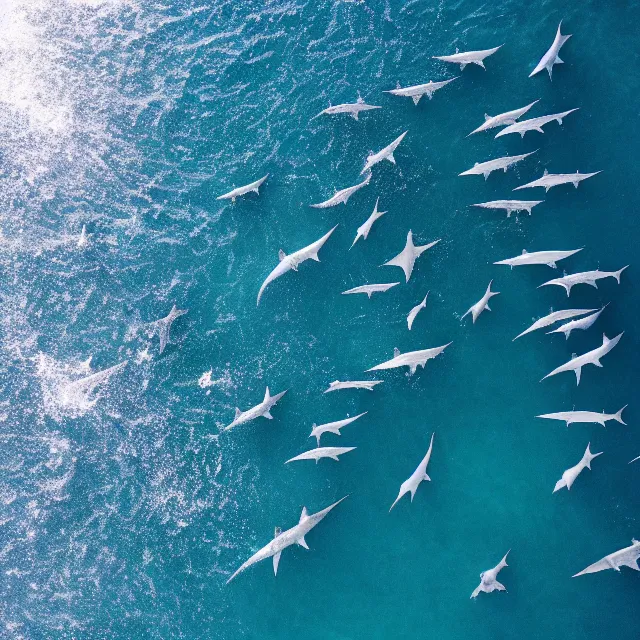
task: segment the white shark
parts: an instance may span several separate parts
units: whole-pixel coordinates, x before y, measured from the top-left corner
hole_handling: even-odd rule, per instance
[[[336,461],[339,461],[338,456],[356,449],[356,447],[318,447],[305,452],[286,461],[285,464],[295,461],[306,460],[315,460],[317,464],[320,458],[330,458]]]
[[[308,205],[313,208],[328,208],[342,203],[346,204],[350,197],[356,192],[370,183],[371,176],[370,172],[362,182],[350,187],[338,191],[329,199],[324,202]]]
[[[174,304],[169,314],[164,318],[162,318],[152,323],[152,326],[159,335],[160,344],[159,353],[162,354],[168,343],[170,338],[170,329],[175,319],[188,313],[188,310],[179,310]]]
[[[502,113],[495,116],[490,116],[485,113],[485,121],[482,125],[471,132],[468,136],[490,129],[513,124],[528,111],[535,104],[540,101],[537,100],[522,108]]]
[[[418,366],[425,367],[427,361],[436,357],[446,349],[451,343],[451,342],[442,346],[428,349],[403,353],[402,355],[398,349],[394,349],[394,357],[390,360],[386,361],[367,370],[368,371],[384,370],[406,366],[410,368],[410,375],[414,374]]]
[[[563,472],[561,479],[556,484],[553,493],[565,487],[570,490],[572,485],[584,468],[592,469],[590,465],[592,460],[602,454],[602,452],[592,454],[590,450],[590,443],[589,443],[583,456],[579,463]]]
[[[481,163],[475,163],[472,168],[459,174],[459,176],[476,175],[483,175],[486,181],[491,172],[502,169],[506,173],[509,167],[519,162],[537,152],[537,150],[525,154],[513,156],[507,156],[498,158]]]
[[[473,204],[472,206],[483,208],[506,210],[507,214],[507,217],[510,217],[512,212],[526,211],[530,216],[534,207],[544,201],[532,201],[510,200],[497,200],[483,203]]]
[[[632,545],[610,554],[571,577],[576,577],[581,575],[593,573],[605,570],[612,569],[619,572],[622,566],[628,567],[636,571],[640,571],[637,561],[640,556],[640,542],[632,538]]]
[[[561,28],[562,22],[560,22],[552,45],[529,76],[530,78],[543,70],[543,69],[547,69],[550,79],[552,79],[552,69],[555,64],[562,64],[563,62],[558,55],[561,48],[572,35],[561,35]]]
[[[388,212],[384,211],[378,211],[378,205],[379,199],[377,197],[373,212],[365,222],[359,227],[358,227],[356,236],[350,248],[352,248],[355,244],[361,237],[366,240],[375,221]]]
[[[393,164],[395,164],[395,159],[393,154],[395,150],[402,141],[408,132],[407,130],[394,140],[394,141],[377,153],[371,153],[367,158],[364,166],[360,174],[361,175],[371,170],[372,167],[383,160],[387,160]]]
[[[567,310],[562,310],[550,313],[550,314],[536,321],[527,329],[515,337],[513,341],[531,332],[551,325],[559,321],[594,312],[597,309],[569,309]]]
[[[499,295],[499,292],[492,292],[491,287],[493,280],[491,280],[484,294],[480,300],[469,308],[467,312],[461,317],[461,320],[465,318],[468,314],[472,313],[472,323],[475,324],[475,321],[484,310],[491,310],[488,303],[490,299],[494,296]]]
[[[600,173],[601,171],[590,173],[582,174],[577,171],[573,174],[551,174],[545,169],[542,177],[531,182],[515,188],[514,191],[529,188],[544,187],[547,193],[552,187],[565,184],[573,184],[576,189],[580,182],[596,175]]]
[[[499,573],[503,568],[508,566],[506,561],[509,551],[496,566],[489,570],[485,571],[480,574],[481,582],[472,593],[470,597],[474,599],[482,592],[490,593],[496,590],[501,591],[506,591],[505,586],[498,581],[497,577]]]
[[[244,186],[235,189],[216,198],[217,200],[221,200],[230,199],[235,203],[236,198],[246,194],[250,192],[254,192],[259,195],[259,187],[268,179],[269,173],[260,179]]]
[[[573,330],[586,330],[592,326],[604,310],[608,304],[592,314],[576,320],[571,321],[562,325],[556,329],[549,332],[547,334],[558,333],[562,333],[565,335],[565,339],[568,339]]]
[[[410,279],[416,260],[420,255],[440,242],[440,238],[426,245],[418,246],[414,246],[412,231],[410,230],[407,235],[406,243],[404,248],[398,255],[380,266],[396,266],[402,268],[405,274],[407,283]]]
[[[431,56],[435,59],[460,65],[462,71],[469,64],[475,64],[485,69],[484,63],[484,59],[496,53],[503,45],[497,47],[485,50],[463,52],[459,52],[457,48],[455,54],[440,56]]]
[[[540,133],[544,133],[542,127],[547,124],[555,120],[561,125],[564,118],[573,112],[578,110],[578,107],[561,113],[551,114],[517,122],[506,127],[496,134],[495,139],[506,135],[519,133],[522,139],[527,131],[536,131]]]
[[[494,264],[507,265],[511,267],[526,265],[546,265],[556,269],[556,263],[561,260],[569,257],[582,250],[582,249],[563,251],[552,251],[554,250],[534,252],[529,253],[524,249],[522,254],[513,258],[507,259],[500,261],[494,262]]]
[[[566,422],[567,427],[575,423],[597,423],[606,428],[606,422],[614,420],[624,425],[626,425],[622,417],[622,413],[626,407],[626,405],[617,412],[608,415],[604,411],[601,413],[590,411],[573,411],[559,412],[540,415],[535,417],[546,419],[557,420]]]
[[[335,507],[348,497],[348,495],[324,509],[310,516],[304,506],[302,513],[298,524],[288,530],[280,532],[270,543],[261,549],[240,566],[238,570],[227,580],[227,584],[233,580],[237,575],[256,563],[261,561],[270,557],[274,557],[274,572],[276,572],[280,557],[280,555],[284,549],[294,544],[298,544],[306,549],[309,549],[305,540],[305,535],[312,529]]]
[[[426,307],[426,304],[429,292],[428,291],[421,303],[412,308],[407,317],[408,330],[411,330],[414,321],[419,312]]]
[[[567,275],[560,278],[553,279],[538,286],[538,288],[545,286],[554,285],[563,287],[569,298],[572,287],[578,284],[587,284],[597,289],[597,280],[611,277],[615,278],[619,285],[622,272],[630,265],[627,265],[619,270],[611,272],[596,270]]]
[[[603,333],[603,344],[597,348],[580,356],[574,357],[568,362],[558,367],[544,377],[542,380],[555,375],[559,373],[573,370],[576,373],[577,385],[579,385],[581,376],[581,368],[589,364],[599,367],[604,366],[600,363],[600,359],[607,354],[617,345],[623,334],[622,333],[610,340]]]
[[[243,412],[238,408],[236,406],[234,420],[223,430],[229,430],[241,424],[243,424],[259,417],[263,417],[269,419],[274,419],[270,412],[271,408],[284,396],[287,391],[286,390],[274,396],[270,395],[269,387],[267,387],[263,401],[257,405],[248,410]]]
[[[445,86],[454,81],[458,77],[455,77],[447,80],[435,82],[431,81],[429,83],[402,88],[399,87],[395,89],[386,91],[385,92],[393,95],[405,97],[411,97],[415,105],[417,105],[423,95],[427,95],[430,100],[432,99],[434,93]]]
[[[319,425],[313,424],[311,433],[309,437],[316,437],[318,448],[320,445],[320,438],[323,433],[332,433],[340,436],[341,434],[340,429],[354,422],[367,413],[366,411],[353,417],[329,423]]]
[[[258,293],[257,301],[258,306],[262,295],[267,286],[276,279],[291,270],[297,271],[300,264],[307,260],[314,260],[319,262],[318,252],[326,242],[338,225],[335,225],[329,232],[313,243],[289,255],[285,254],[282,249],[279,252],[279,264],[275,267],[262,284]]]
[[[382,108],[379,106],[367,105],[361,97],[359,97],[356,103],[348,103],[330,106],[322,111],[313,118],[314,119],[323,115],[332,115],[346,113],[352,116],[357,121],[359,118],[359,113],[365,111]]]
[[[395,283],[372,284],[364,285],[356,287],[346,291],[342,292],[342,295],[358,294],[362,293],[367,295],[370,300],[372,295],[372,294],[376,292],[384,292],[395,286],[399,285],[399,282],[393,282]]]
[[[344,389],[364,389],[372,391],[375,386],[383,382],[380,380],[374,380],[370,381],[334,381],[330,383],[329,388],[322,393],[327,393]]]
[[[413,502],[414,497],[419,485],[425,480],[430,481],[430,477],[426,474],[427,467],[429,463],[433,447],[433,441],[435,433],[433,433],[431,437],[430,446],[425,456],[411,476],[401,485],[398,495],[388,511],[390,512],[398,502],[405,494],[410,492],[411,496],[411,502]]]

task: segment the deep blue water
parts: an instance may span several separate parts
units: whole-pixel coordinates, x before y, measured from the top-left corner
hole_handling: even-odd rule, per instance
[[[640,535],[638,494],[640,439],[637,434],[637,245],[640,235],[635,154],[639,147],[638,2],[471,2],[137,2],[126,0],[6,0],[0,7],[0,421],[0,638],[366,639],[636,638],[639,575],[626,568],[573,579],[571,575]],[[313,513],[346,494],[351,496],[306,537],[311,550],[286,549],[276,579],[269,560],[224,585],[231,572],[272,538],[274,526],[293,527],[304,504]],[[511,196],[511,188],[538,177],[546,167],[551,172],[604,171],[579,186],[523,193],[545,201],[529,216],[473,209],[469,204]],[[449,343],[451,347],[411,378],[402,370],[383,372],[376,390],[321,394],[331,380],[365,378],[364,370],[401,352]],[[519,136],[468,135],[484,118],[540,99],[527,117],[580,107],[559,126]],[[537,332],[512,343],[513,337],[552,309],[599,306],[611,302],[594,327],[569,338]],[[400,251],[410,228],[419,244],[443,240],[418,260],[411,281],[370,299],[339,293],[362,283],[402,281],[401,270],[377,267]],[[366,416],[321,444],[358,447],[338,462],[282,464],[310,446],[311,424],[336,420],[367,410]],[[356,181],[365,157],[409,131],[391,163],[374,166],[372,183],[339,208],[308,208]],[[256,309],[258,287],[277,262],[278,250],[296,251],[336,225],[340,225],[319,256],[270,285]],[[586,367],[579,388],[570,372],[538,383],[551,369],[622,331],[625,336],[599,369]],[[536,286],[561,273],[628,265],[619,287],[612,279],[571,292]],[[627,403],[626,425],[565,425],[535,418],[537,414],[574,409],[614,412]],[[528,250],[585,248],[554,271],[545,266],[510,269],[491,264]],[[237,406],[244,410],[262,400],[266,384],[275,392],[290,389],[272,415],[223,434]],[[417,106],[382,90],[455,76],[461,78]],[[560,19],[569,39],[552,78],[527,76],[551,43]],[[401,485],[422,458],[435,431],[428,482],[387,513]],[[458,178],[472,163],[539,150],[506,174]],[[502,45],[485,70],[433,61],[431,56]],[[577,463],[588,442],[602,454],[568,492],[551,493],[563,470]],[[482,571],[495,565],[509,548],[509,567],[499,575],[509,592],[469,597]],[[354,101],[359,94],[382,109],[361,115],[311,118],[330,104]],[[173,324],[170,344],[161,356],[151,322],[167,315],[173,304],[190,311]],[[499,295],[475,325],[459,319],[492,280]],[[215,196],[270,173],[260,195],[221,204]],[[69,383],[124,361],[129,363],[88,394]],[[347,250],[378,197],[385,214],[367,239]],[[405,315],[429,290],[429,301],[408,333]],[[86,249],[76,247],[83,224],[90,235]]]

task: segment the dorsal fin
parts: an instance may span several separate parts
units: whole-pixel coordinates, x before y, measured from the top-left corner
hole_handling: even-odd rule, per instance
[[[548,171],[546,168],[543,173],[544,176],[548,175]]]
[[[478,164],[478,162],[475,162],[474,165],[475,168]]]
[[[397,347],[395,348],[394,349],[394,357],[398,357],[400,354],[401,353],[399,349]]]
[[[491,119],[491,115],[490,117],[486,112],[484,115],[485,121],[489,120]]]
[[[240,409],[236,407],[235,410],[235,418],[237,419],[241,414],[242,413]]]
[[[306,506],[303,506],[299,522],[300,522],[308,516],[308,512],[307,511]]]
[[[362,104],[364,103],[364,99],[359,95],[358,94],[357,104]]]
[[[523,249],[522,251],[522,255],[524,255],[528,253],[526,249]]]
[[[286,256],[285,252],[281,249],[279,251],[279,261],[283,261]]]

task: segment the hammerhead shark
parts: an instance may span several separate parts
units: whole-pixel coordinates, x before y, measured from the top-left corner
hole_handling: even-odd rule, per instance
[[[370,172],[362,182],[350,187],[345,188],[336,192],[336,194],[324,202],[308,205],[313,208],[328,208],[342,203],[346,204],[350,197],[357,191],[369,184],[371,178],[371,174]]]
[[[537,152],[537,150],[525,154],[513,156],[507,156],[498,158],[481,163],[475,163],[474,167],[459,174],[459,176],[474,175],[483,175],[486,181],[491,172],[502,169],[506,173],[509,167],[519,162]]]
[[[597,280],[611,277],[615,278],[619,285],[622,272],[630,266],[628,265],[617,271],[611,272],[597,270],[565,275],[560,278],[553,279],[542,284],[538,288],[551,285],[557,285],[563,287],[569,298],[572,287],[578,284],[587,284],[597,289]]]
[[[540,100],[537,100],[522,108],[502,113],[492,117],[485,113],[485,121],[482,125],[471,132],[468,136],[490,129],[502,126],[507,126],[513,124],[531,108],[535,104]]]
[[[551,81],[552,79],[552,69],[555,64],[562,64],[563,62],[558,55],[561,48],[572,35],[561,35],[561,28],[562,22],[560,22],[552,45],[529,76],[532,77],[544,69],[547,69]]]
[[[343,389],[364,389],[372,391],[375,386],[383,382],[382,380],[362,381],[336,381],[331,382],[329,388],[322,393],[327,393]]]
[[[488,303],[490,299],[494,296],[499,295],[499,292],[492,292],[491,287],[493,280],[491,280],[487,288],[485,293],[480,300],[469,308],[467,312],[461,317],[461,321],[463,319],[470,313],[472,314],[472,323],[475,324],[475,321],[484,310],[491,310]]]
[[[410,279],[416,260],[420,255],[440,242],[440,238],[426,245],[418,246],[414,246],[412,231],[408,231],[405,247],[398,255],[380,266],[396,266],[402,268],[405,274],[407,283]]]
[[[436,82],[431,81],[425,84],[418,85],[402,88],[399,87],[395,89],[386,91],[385,92],[393,95],[405,97],[411,97],[415,105],[417,106],[422,96],[426,94],[431,101],[434,93],[448,84],[454,81],[458,77],[455,77],[447,80]]]
[[[259,417],[263,417],[269,419],[274,419],[270,412],[271,408],[284,396],[287,391],[286,390],[274,396],[270,395],[269,387],[267,387],[263,401],[257,405],[248,410],[243,412],[238,408],[236,408],[234,420],[223,430],[229,430],[239,425],[255,419]]]
[[[570,490],[572,485],[578,476],[582,471],[585,468],[591,469],[590,465],[592,460],[602,454],[602,452],[592,454],[590,450],[590,443],[589,443],[583,456],[579,463],[563,472],[561,479],[556,484],[553,493],[565,487]]]
[[[474,204],[472,206],[483,208],[507,210],[507,217],[510,217],[512,212],[526,211],[531,216],[533,207],[543,202],[544,201],[532,201],[510,200],[496,200],[496,201]]]
[[[622,418],[622,413],[626,407],[626,405],[617,412],[608,415],[604,411],[601,413],[590,411],[569,411],[544,414],[536,417],[540,418],[556,420],[566,422],[567,427],[575,423],[597,423],[606,428],[606,422],[614,420],[624,425],[626,425]]]
[[[435,433],[433,433],[431,439],[429,448],[425,456],[411,476],[406,481],[402,483],[398,496],[390,507],[389,512],[392,510],[397,503],[405,494],[411,492],[411,503],[419,486],[423,480],[431,481],[430,477],[426,473],[427,468],[431,455],[433,447],[433,441]]]
[[[276,537],[267,545],[261,549],[240,566],[238,570],[227,580],[227,584],[233,580],[237,575],[251,566],[261,561],[270,557],[274,557],[274,572],[277,573],[277,568],[282,551],[293,544],[297,544],[307,549],[309,548],[305,540],[305,535],[312,529],[334,508],[349,496],[346,496],[324,509],[312,515],[308,514],[306,507],[303,507],[302,513],[298,524],[287,530],[276,534]]]
[[[568,339],[573,330],[586,330],[592,326],[609,303],[608,303],[599,310],[592,314],[579,319],[573,320],[560,326],[554,330],[548,332],[548,334],[557,333],[562,333],[565,335],[565,339]]]
[[[577,385],[579,385],[581,376],[581,368],[589,364],[599,367],[603,366],[600,362],[601,358],[612,350],[618,343],[624,332],[621,333],[610,341],[604,333],[603,335],[603,344],[599,347],[580,356],[574,356],[571,360],[555,369],[544,377],[542,380],[562,372],[573,370],[576,373]]]
[[[305,452],[286,461],[285,464],[295,461],[306,460],[314,460],[318,462],[320,458],[330,458],[336,461],[339,461],[338,456],[351,451],[357,447],[318,447]]]
[[[547,193],[552,187],[565,184],[573,184],[576,189],[577,189],[580,182],[596,175],[602,171],[582,174],[577,171],[575,174],[551,174],[545,169],[542,177],[531,182],[515,188],[514,191],[529,188],[544,187]]]
[[[355,244],[361,237],[366,240],[373,225],[375,221],[384,215],[387,211],[378,211],[378,205],[379,199],[377,197],[373,212],[365,222],[359,227],[358,227],[356,236],[350,248],[352,248]]]
[[[456,53],[451,55],[439,56],[433,56],[433,58],[446,62],[454,63],[460,65],[461,70],[463,70],[467,64],[475,64],[485,69],[483,60],[492,55],[500,49],[502,45],[491,49],[476,51],[460,52],[456,48]]]
[[[318,448],[320,445],[320,438],[323,433],[332,433],[340,436],[341,434],[340,429],[354,422],[367,413],[366,411],[353,417],[334,422],[317,425],[314,423],[312,426],[312,431],[309,437],[316,437]]]
[[[418,366],[425,367],[427,361],[437,357],[447,347],[451,344],[451,342],[442,346],[428,349],[403,353],[402,355],[398,349],[394,349],[394,357],[390,360],[386,361],[367,370],[368,371],[383,370],[401,367],[408,366],[410,370],[410,375],[414,374]]]
[[[359,113],[365,111],[382,108],[379,106],[374,106],[366,104],[360,96],[355,103],[349,103],[330,106],[322,111],[313,118],[314,119],[322,115],[332,115],[336,114],[347,113],[353,117],[357,121],[359,117]]]
[[[617,551],[610,554],[571,577],[576,577],[582,575],[610,569],[620,572],[620,566],[626,566],[636,571],[640,571],[637,561],[640,556],[640,541],[632,539],[632,545]]]
[[[261,297],[268,284],[291,270],[297,271],[300,264],[305,261],[311,259],[319,262],[318,252],[326,242],[338,225],[336,225],[330,231],[315,242],[287,256],[282,249],[279,252],[279,264],[272,271],[265,280],[260,288],[257,298],[257,305],[259,305]]]
[[[560,251],[551,250],[528,253],[525,249],[522,254],[513,258],[507,259],[500,261],[494,262],[494,264],[507,265],[511,267],[525,265],[546,265],[556,269],[556,263],[561,260],[569,257],[582,250],[583,249]]]
[[[383,160],[387,160],[393,164],[395,164],[395,159],[393,154],[396,149],[408,132],[407,130],[394,140],[394,141],[377,153],[372,153],[368,156],[360,175],[370,171],[373,166]]]
[[[187,314],[189,310],[179,310],[174,304],[169,314],[169,315],[152,323],[159,335],[160,344],[159,353],[162,354],[168,343],[170,338],[170,330],[174,320],[183,315]]]
[[[218,200],[231,199],[234,203],[237,197],[244,195],[250,192],[254,192],[259,195],[259,188],[268,178],[269,174],[268,174],[256,181],[241,187],[235,189],[216,198]]]
[[[526,120],[520,121],[506,127],[496,134],[495,139],[506,135],[519,133],[522,139],[527,131],[536,131],[540,133],[544,133],[542,126],[555,120],[561,125],[564,118],[573,112],[578,110],[578,107],[564,112],[542,116]]]
[[[427,292],[422,302],[412,308],[407,318],[408,329],[410,330],[412,329],[412,325],[416,317],[420,311],[426,307],[427,297],[428,299],[429,292]]]
[[[515,337],[513,341],[531,332],[551,325],[559,321],[594,312],[597,309],[569,309],[567,310],[562,310],[550,313],[550,314],[536,321],[527,329]]]
[[[371,284],[359,286],[342,292],[343,295],[364,293],[371,299],[372,294],[376,292],[384,292],[395,286],[400,284],[398,281],[393,283]]]
[[[474,599],[482,592],[490,593],[496,590],[501,591],[506,591],[505,586],[498,581],[497,577],[499,573],[503,568],[508,566],[506,561],[509,551],[496,566],[489,570],[485,571],[480,574],[481,582],[472,593],[470,597]]]

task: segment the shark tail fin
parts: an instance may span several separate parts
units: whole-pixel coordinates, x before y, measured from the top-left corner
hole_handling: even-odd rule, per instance
[[[600,452],[593,454],[590,450],[590,443],[588,443],[587,448],[585,452],[586,462],[586,468],[591,469],[590,465],[592,460],[594,459],[603,453],[604,452]]]
[[[619,285],[620,282],[620,278],[623,271],[628,268],[629,265],[626,265],[626,266],[617,271],[613,274]]]
[[[628,424],[622,419],[622,413],[624,410],[628,405],[626,405],[620,409],[613,417],[616,421],[624,425]]]

